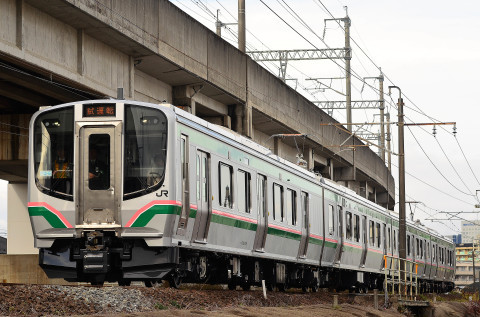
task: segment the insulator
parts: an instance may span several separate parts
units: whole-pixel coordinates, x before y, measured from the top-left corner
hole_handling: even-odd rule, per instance
[[[436,136],[436,125],[434,125],[433,128],[433,135]]]
[[[457,132],[456,124],[454,124],[453,129],[453,133],[455,137]]]

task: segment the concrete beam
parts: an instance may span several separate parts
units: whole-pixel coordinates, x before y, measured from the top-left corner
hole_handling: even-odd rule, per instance
[[[347,166],[349,167],[334,168],[334,180],[337,181],[355,181],[356,179],[356,168],[352,166]]]
[[[39,94],[32,91],[24,89],[21,87],[7,82],[3,82],[0,86],[0,94],[6,97],[23,103],[28,105],[37,107],[42,106],[54,105],[56,102],[52,99]]]
[[[50,81],[43,79],[39,76],[37,77],[30,73],[17,71],[11,68],[4,66],[0,65],[1,69],[0,75],[0,79],[5,80],[38,93],[55,99],[61,102],[69,102],[77,100],[80,98],[84,98],[84,96],[74,92],[68,89],[54,84]],[[38,106],[40,104],[34,103]]]

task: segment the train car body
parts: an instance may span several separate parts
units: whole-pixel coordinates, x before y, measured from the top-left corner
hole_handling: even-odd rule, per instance
[[[193,282],[226,283],[231,287],[257,285],[264,279],[271,288],[299,287],[315,289],[322,286],[344,289],[382,288],[384,267],[394,265],[390,259],[385,263],[385,255],[398,257],[398,221],[395,214],[357,195],[352,191],[320,177],[274,155],[267,149],[242,136],[207,122],[168,104],[159,105],[121,100],[99,100],[73,103],[42,109],[33,116],[30,128],[29,195],[28,208],[36,246],[40,251],[40,264],[49,277],[96,283],[115,280],[124,285],[138,279],[150,283],[166,279],[175,287],[181,280]],[[424,287],[446,290],[453,287],[454,269],[454,243],[418,224],[408,222],[407,231],[408,258],[418,263],[418,275]]]

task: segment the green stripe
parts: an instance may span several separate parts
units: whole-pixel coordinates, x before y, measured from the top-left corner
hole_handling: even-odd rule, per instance
[[[362,252],[363,250],[364,249],[357,248],[350,246],[344,245],[344,247],[346,250],[358,252]]]
[[[283,230],[278,229],[269,227],[267,233],[273,235],[284,238],[286,238],[299,241],[301,239],[301,235]]]
[[[59,217],[49,210],[47,208],[38,206],[36,207],[28,207],[28,211],[30,216],[39,216],[44,217],[49,224],[54,228],[67,228],[65,224],[61,221]]]
[[[189,218],[196,218],[197,210],[195,209],[190,209]]]
[[[325,247],[334,248],[336,248],[338,243],[339,242],[332,242],[325,240]]]
[[[315,238],[309,237],[309,244],[311,244],[322,245],[323,241],[323,240]]]
[[[181,206],[173,205],[155,205],[150,208],[141,214],[134,222],[131,226],[132,227],[145,227],[151,220],[155,215],[160,214],[171,214],[180,215],[181,213]]]
[[[215,214],[212,214],[212,216],[211,221],[220,224],[229,226],[248,230],[255,231],[257,230],[257,224],[237,219],[230,218],[228,217]]]

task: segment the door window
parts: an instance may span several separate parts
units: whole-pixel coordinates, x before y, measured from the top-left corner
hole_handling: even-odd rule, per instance
[[[90,190],[105,190],[110,188],[110,135],[106,134],[93,134],[89,136],[88,150],[89,164],[88,178],[89,180],[88,185]]]

